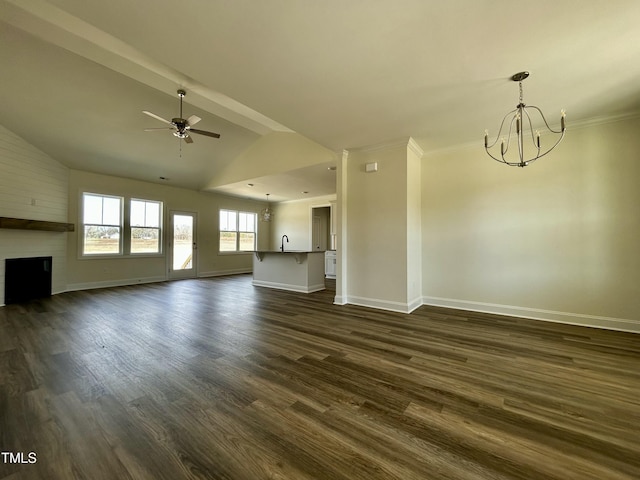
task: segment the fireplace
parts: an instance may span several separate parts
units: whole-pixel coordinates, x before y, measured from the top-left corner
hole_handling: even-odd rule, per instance
[[[5,259],[5,304],[19,303],[38,298],[51,296],[52,278],[52,257],[38,257]]]

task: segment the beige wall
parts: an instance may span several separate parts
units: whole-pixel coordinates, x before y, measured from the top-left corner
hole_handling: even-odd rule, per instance
[[[168,225],[168,214],[172,210],[195,212],[198,220],[197,231],[198,257],[196,269],[198,276],[210,276],[246,272],[250,272],[252,268],[252,254],[218,254],[218,212],[220,208],[258,212],[265,206],[264,202],[260,202],[150,183],[71,170],[69,180],[69,221],[79,224],[79,202],[83,191],[162,201],[164,205],[164,224]],[[69,236],[68,249],[68,290],[163,280],[167,278],[168,264],[165,254],[155,257],[89,258],[81,258],[79,254],[80,232]],[[258,223],[258,243],[268,243],[269,235],[269,224]]]
[[[335,195],[330,196],[316,197],[310,199],[280,203],[273,205],[274,213],[274,219],[271,225],[271,236],[269,244],[266,248],[275,250],[279,249],[281,245],[282,235],[287,235],[289,239],[289,243],[285,243],[285,249],[292,250],[312,250],[311,228],[312,215],[312,208],[318,206],[329,206],[330,202],[335,200]]]
[[[638,248],[640,236],[640,189],[637,182],[640,177],[640,118],[568,130],[566,138],[554,152],[526,168],[507,167],[492,160],[483,152],[481,145],[425,156],[422,167],[422,220],[423,264],[422,275],[424,302],[562,321],[640,331],[640,256]]]
[[[346,172],[346,186],[339,197],[347,216],[346,229],[340,233],[346,237],[347,250],[341,261],[346,262],[347,274],[346,287],[337,301],[403,311],[407,310],[408,291],[407,286],[407,142],[402,142],[394,145],[371,149],[355,150],[348,153]],[[369,174],[365,171],[366,163],[377,163],[378,171]]]
[[[267,175],[271,175],[322,163],[331,162],[335,159],[334,153],[301,135],[296,133],[273,132],[261,137],[235,159],[209,183],[208,188],[229,184]]]

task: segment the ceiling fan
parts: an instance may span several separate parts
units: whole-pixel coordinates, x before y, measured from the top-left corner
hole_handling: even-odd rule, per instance
[[[183,98],[186,94],[185,90],[180,89],[176,91],[180,99],[180,112],[179,117],[174,118],[170,121],[148,111],[143,111],[143,113],[172,126],[171,127],[151,128],[144,129],[146,131],[172,130],[174,136],[182,139],[187,143],[194,143],[189,133],[195,133],[216,138],[220,138],[220,134],[212,132],[191,128],[202,119],[194,114],[187,119],[182,118],[182,108]]]

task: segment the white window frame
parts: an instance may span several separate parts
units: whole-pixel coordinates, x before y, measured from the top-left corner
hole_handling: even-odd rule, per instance
[[[79,228],[80,242],[80,255],[85,258],[110,257],[118,257],[123,255],[124,219],[124,198],[120,196],[96,193],[92,192],[82,192],[81,199],[81,213],[80,211],[81,228]],[[118,228],[118,252],[111,252],[86,253],[86,227],[95,227]],[[102,219],[101,223],[93,222],[86,222],[86,196],[98,197],[102,199],[103,206],[100,215]],[[117,199],[119,202],[119,223],[112,223],[104,222],[104,199]]]
[[[235,228],[233,229],[229,228],[223,229],[221,224],[219,223],[218,245],[218,253],[222,255],[235,254],[245,254],[254,252],[257,246],[258,230],[258,220],[256,212],[252,212],[221,208],[218,213],[219,222],[221,218],[223,212],[229,213],[233,213],[235,217]],[[220,240],[223,232],[231,232],[235,233],[235,250],[220,250]],[[252,250],[240,250],[240,238],[242,233],[252,233],[254,236],[254,242]],[[253,222],[254,230],[240,230],[240,215],[249,215],[253,217]]]
[[[129,213],[127,229],[128,230],[129,248],[129,254],[132,256],[155,256],[162,255],[163,251],[163,208],[164,206],[162,201],[138,198],[130,198],[128,207]],[[140,229],[157,231],[158,243],[158,250],[153,252],[133,252],[133,233],[134,229]],[[145,205],[145,225],[135,225],[134,226],[132,218],[133,202],[143,202]],[[158,219],[157,217],[158,226],[156,227],[146,225],[147,220],[146,215],[146,208],[147,204],[158,204]]]

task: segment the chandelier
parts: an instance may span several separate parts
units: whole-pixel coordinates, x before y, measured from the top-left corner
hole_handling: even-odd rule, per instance
[[[560,119],[561,127],[560,131],[555,130],[550,127],[541,110],[535,106],[526,106],[523,101],[523,93],[522,82],[530,75],[527,71],[514,74],[511,79],[519,84],[519,103],[514,110],[507,113],[503,119],[497,136],[494,142],[489,145],[488,130],[485,130],[484,143],[487,154],[496,161],[511,166],[524,167],[550,152],[561,142],[565,134],[565,111],[561,109],[561,115]],[[548,131],[554,134],[560,135],[552,146],[546,150],[541,149],[541,131],[533,129],[532,115],[537,117],[536,112],[541,118]],[[517,144],[518,156],[512,155],[511,160],[508,159],[508,154],[512,141]],[[495,155],[489,150],[497,144],[501,139],[500,156]],[[506,140],[503,134],[503,128],[505,130]],[[528,155],[524,154],[526,146]],[[508,121],[508,132],[505,125]],[[529,134],[531,138],[531,144],[529,144]],[[513,135],[515,125],[515,136]],[[525,135],[527,140],[525,144]],[[529,154],[530,158],[526,159]]]
[[[269,195],[271,194],[266,194],[267,198],[267,207],[260,211],[260,220],[264,222],[270,222],[273,218],[274,214],[272,209],[270,208],[269,199]]]

